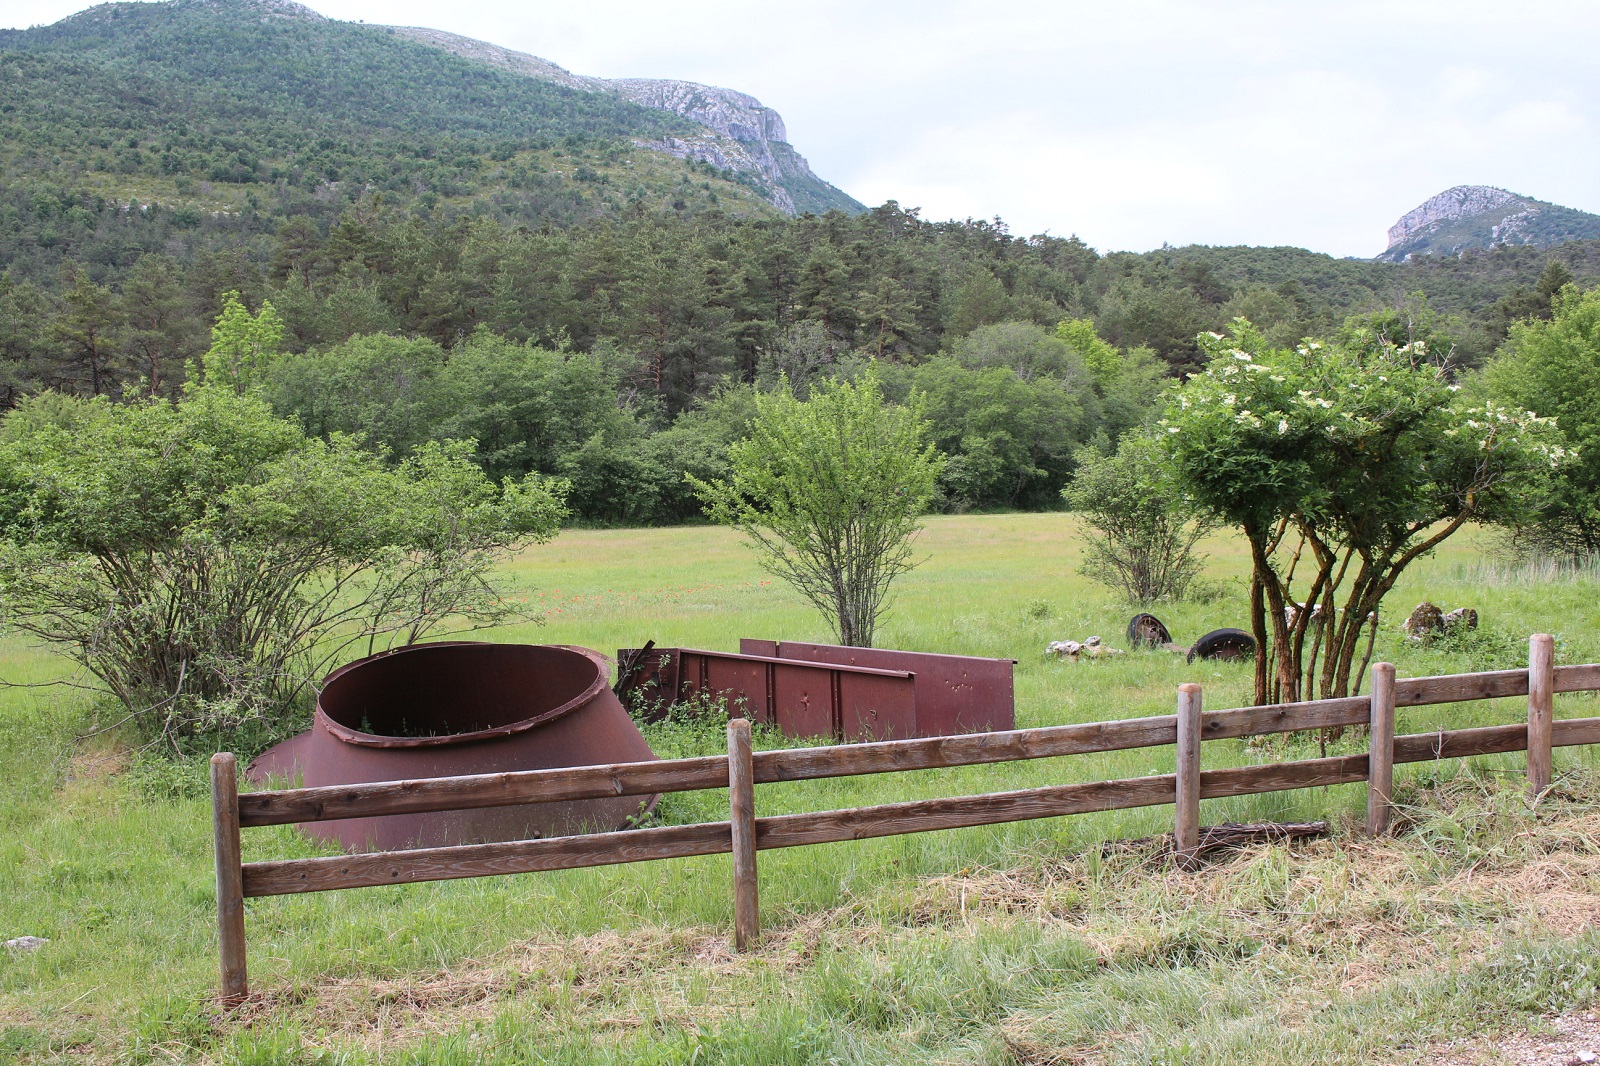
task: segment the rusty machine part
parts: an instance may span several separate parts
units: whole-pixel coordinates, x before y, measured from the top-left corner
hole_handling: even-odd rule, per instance
[[[905,739],[916,736],[917,710],[915,678],[911,672],[853,665],[804,662],[763,655],[679,649],[679,691],[687,698],[703,692],[728,695],[730,712],[773,725],[789,736],[827,736],[839,740],[872,740]]]
[[[706,696],[722,703],[730,714],[777,727],[789,737],[823,736],[839,740],[902,739],[916,735],[914,676],[909,672],[795,661],[763,656],[682,648],[656,649],[651,644],[641,649],[619,649],[617,692],[636,717],[649,721],[661,721],[676,703]]]
[[[915,720],[910,733],[899,733],[896,738],[927,737],[1014,729],[1015,719],[1013,670],[1016,660],[784,641],[740,640],[740,653],[774,656],[784,660],[909,672],[915,676]]]
[[[618,695],[642,718],[659,719],[676,702],[706,695],[721,700],[730,712],[775,726],[790,737],[826,736],[838,740],[888,740],[1009,729],[1014,726],[1013,659],[994,659],[745,639],[739,653],[677,648],[619,649]]]
[[[1171,644],[1173,639],[1164,624],[1153,614],[1141,613],[1135,615],[1129,622],[1126,633],[1130,647],[1137,648],[1142,646],[1159,647]]]
[[[300,778],[305,786],[363,783],[653,760],[652,751],[609,686],[609,662],[596,651],[571,646],[441,642],[401,648],[350,663],[329,675],[318,699],[312,729],[268,750],[250,764],[246,775],[255,782]],[[357,849],[387,850],[534,838],[619,829],[652,807],[657,797],[624,797],[307,823],[302,831]]]

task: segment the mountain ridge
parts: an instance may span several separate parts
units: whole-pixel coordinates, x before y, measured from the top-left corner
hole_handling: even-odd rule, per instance
[[[856,200],[819,178],[787,141],[781,116],[746,94],[687,82],[588,79],[541,58],[443,32],[331,20],[295,0],[160,0],[99,4],[42,27],[0,32],[0,163],[12,177],[45,178],[125,202],[184,204],[206,211],[237,211],[266,184],[322,198],[341,188],[405,201],[485,203],[528,221],[615,215],[641,204],[678,211],[770,209],[787,215],[865,210]]]
[[[834,208],[858,214],[865,206],[817,176],[803,157],[789,143],[782,115],[750,95],[736,90],[684,80],[635,78],[607,79],[576,74],[548,59],[474,38],[426,27],[386,26],[382,28],[457,55],[581,91],[615,93],[639,105],[678,114],[706,128],[712,136],[637,139],[636,145],[677,157],[705,163],[722,170],[755,177],[765,196],[787,214],[822,213]]]

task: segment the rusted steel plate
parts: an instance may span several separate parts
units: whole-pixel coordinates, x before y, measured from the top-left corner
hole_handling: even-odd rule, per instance
[[[300,778],[309,787],[368,783],[653,760],[654,755],[610,688],[606,659],[594,651],[564,646],[444,642],[411,646],[353,662],[326,678],[310,731],[262,754],[246,771],[253,781]],[[654,796],[602,798],[323,821],[307,825],[303,831],[361,850],[384,850],[556,836],[617,829],[654,802]]]
[[[772,713],[768,698],[768,665],[732,657],[712,656],[689,650],[680,650],[680,698],[704,693],[724,699],[730,717],[745,717],[754,721],[772,722]]]
[[[848,740],[886,741],[918,737],[918,707],[914,677],[909,685],[905,680],[866,674],[839,672],[837,676],[837,705],[840,722],[839,734]]]
[[[656,649],[649,664],[633,673],[631,690],[646,691],[641,684],[655,685],[655,692],[664,692],[668,677],[677,679],[670,698],[680,700],[704,694],[721,699],[730,713],[773,725],[789,736],[879,740],[915,737],[916,713],[915,675],[907,670],[813,662],[769,656],[685,648]],[[619,649],[618,661],[633,661],[635,649]]]
[[[775,723],[785,735],[797,737],[839,737],[834,699],[834,673],[806,664],[772,665],[775,697],[774,701]]]
[[[1012,729],[1015,721],[1012,660],[784,641],[773,641],[741,640],[741,652],[758,654],[773,649],[782,659],[913,672],[916,676],[916,727],[911,736],[933,736]]]

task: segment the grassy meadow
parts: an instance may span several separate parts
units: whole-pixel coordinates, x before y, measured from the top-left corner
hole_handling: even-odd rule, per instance
[[[493,1063],[951,1063],[1421,1061],[1443,1040],[1523,1025],[1529,1016],[1592,1004],[1600,977],[1600,779],[1592,751],[1557,750],[1558,792],[1530,813],[1521,797],[1517,756],[1398,768],[1406,831],[1390,842],[1367,843],[1353,833],[1366,798],[1358,786],[1205,803],[1207,822],[1330,818],[1334,839],[1293,848],[1256,848],[1192,874],[1175,873],[1153,845],[1118,843],[1169,831],[1170,807],[761,853],[763,947],[744,957],[730,951],[730,865],[724,856],[578,871],[251,900],[246,915],[254,1001],[231,1016],[217,1014],[209,810],[202,766],[130,758],[113,734],[75,744],[109,713],[75,688],[17,687],[0,692],[0,937],[46,936],[41,951],[0,954],[0,1062]],[[926,562],[901,581],[878,640],[880,646],[1014,658],[1019,727],[1169,713],[1179,682],[1199,681],[1213,710],[1249,701],[1249,664],[1199,663],[1156,650],[1079,663],[1044,659],[1046,642],[1097,635],[1120,647],[1131,606],[1078,574],[1074,519],[1054,514],[932,517],[918,543]],[[546,620],[488,633],[487,639],[579,644],[610,652],[642,642],[735,650],[740,636],[827,641],[828,627],[792,592],[760,572],[738,536],[720,528],[570,531],[508,563],[504,577]],[[1414,567],[1391,598],[1376,654],[1407,676],[1522,665],[1529,632],[1555,632],[1558,663],[1600,661],[1600,579],[1496,564],[1488,535],[1471,530]],[[757,813],[783,813],[1171,771],[1170,749],[757,788]],[[1178,642],[1245,619],[1247,559],[1233,539],[1211,541],[1205,601],[1156,608]],[[1471,640],[1426,650],[1402,643],[1397,625],[1418,600],[1478,608],[1484,625]],[[1517,720],[1524,701],[1401,710],[1400,732]],[[61,676],[63,662],[13,639],[0,644],[0,677],[35,684]],[[1208,743],[1208,766],[1315,753],[1315,742]],[[290,828],[245,830],[246,860],[319,854]],[[650,732],[659,755],[720,751],[720,729],[675,725]],[[658,814],[667,823],[725,818],[725,792],[667,797]],[[1600,714],[1593,697],[1560,696],[1557,716]]]

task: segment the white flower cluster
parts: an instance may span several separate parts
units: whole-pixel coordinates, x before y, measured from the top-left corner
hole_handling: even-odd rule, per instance
[[[1489,451],[1507,442],[1528,447],[1554,469],[1578,458],[1578,450],[1563,446],[1555,437],[1556,419],[1552,417],[1541,417],[1530,411],[1498,405],[1490,401],[1481,406],[1463,412],[1465,426],[1479,436],[1478,447],[1480,451]],[[1457,435],[1457,430],[1446,430],[1447,435]]]

